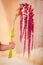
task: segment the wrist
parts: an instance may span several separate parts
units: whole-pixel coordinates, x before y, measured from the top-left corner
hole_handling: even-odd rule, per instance
[[[14,42],[10,42],[9,44],[9,48],[10,48],[14,49],[15,45]]]
[[[9,48],[11,48],[11,43],[9,43]]]

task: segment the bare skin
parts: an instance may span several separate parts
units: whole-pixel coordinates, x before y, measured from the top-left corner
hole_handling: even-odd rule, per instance
[[[15,43],[14,42],[10,42],[9,45],[2,44],[0,41],[0,51],[5,51],[10,49],[10,48],[14,49],[15,47]]]

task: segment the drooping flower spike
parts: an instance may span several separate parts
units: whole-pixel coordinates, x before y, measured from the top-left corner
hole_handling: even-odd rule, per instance
[[[34,33],[34,20],[33,20],[33,16],[34,16],[33,11],[34,9],[32,9],[32,5],[30,5],[26,3],[20,4],[20,6],[19,6],[19,15],[20,15],[20,42],[22,42],[22,39],[24,35],[24,53],[25,53],[25,49],[26,49],[26,39],[28,40],[28,56],[30,52],[30,49],[32,49],[33,48],[33,36],[35,36],[33,34]],[[32,41],[32,44],[31,44],[31,41]],[[30,48],[30,46],[32,47]],[[32,36],[32,39],[31,36]],[[23,25],[25,25],[23,26]],[[32,45],[32,46],[31,45]]]

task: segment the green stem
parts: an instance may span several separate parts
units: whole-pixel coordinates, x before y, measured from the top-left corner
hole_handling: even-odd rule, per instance
[[[12,48],[10,48],[9,54],[8,58],[12,58]]]
[[[17,14],[15,17],[13,24],[13,28],[11,30],[11,42],[13,42],[14,38],[14,26],[16,19],[19,15]],[[12,58],[12,48],[10,48],[8,58]]]
[[[13,42],[14,38],[14,26],[11,31],[11,42]],[[12,58],[12,48],[10,48],[8,58]]]

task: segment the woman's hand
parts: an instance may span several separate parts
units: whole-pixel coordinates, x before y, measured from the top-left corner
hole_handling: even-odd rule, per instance
[[[14,42],[10,42],[9,44],[9,48],[10,48],[14,49],[15,47],[15,43]]]

